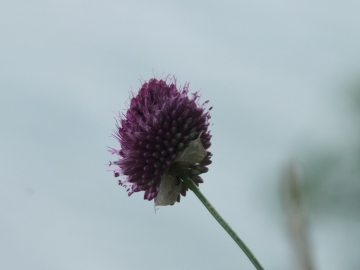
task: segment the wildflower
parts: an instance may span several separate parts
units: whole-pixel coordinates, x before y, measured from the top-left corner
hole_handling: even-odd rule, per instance
[[[173,168],[177,167],[186,172],[197,186],[204,181],[199,175],[208,171],[207,165],[211,164],[211,153],[207,150],[210,146],[211,135],[208,129],[210,116],[209,111],[205,109],[206,102],[199,104],[199,92],[194,93],[190,99],[188,95],[188,83],[178,90],[175,79],[170,80],[158,80],[154,78],[143,84],[137,95],[133,95],[130,102],[130,107],[125,114],[119,116],[117,127],[114,137],[120,142],[121,151],[110,148],[109,152],[120,155],[120,159],[109,164],[119,166],[113,170],[115,177],[125,175],[124,179],[119,180],[119,184],[126,187],[129,196],[135,192],[144,191],[144,199],[149,200],[155,199],[155,205],[173,205],[176,201],[180,202],[180,195],[185,196],[188,189],[180,177]]]

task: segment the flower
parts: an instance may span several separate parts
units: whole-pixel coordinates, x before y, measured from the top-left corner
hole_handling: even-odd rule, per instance
[[[109,149],[110,153],[120,155],[120,159],[109,164],[119,166],[113,170],[115,177],[125,175],[125,179],[119,180],[119,184],[126,187],[129,197],[133,192],[145,191],[143,199],[150,200],[155,199],[155,205],[173,205],[176,201],[180,202],[180,194],[186,196],[187,187],[172,168],[175,164],[187,173],[196,185],[204,181],[199,175],[208,171],[207,165],[211,164],[211,153],[205,150],[210,147],[211,134],[208,130],[210,116],[209,111],[213,108],[205,109],[206,101],[200,105],[198,101],[200,96],[197,92],[188,97],[188,83],[178,89],[175,78],[162,80],[153,78],[142,85],[137,95],[133,94],[130,103],[130,107],[125,114],[119,116],[117,123],[117,128],[113,136],[120,142],[121,150]]]

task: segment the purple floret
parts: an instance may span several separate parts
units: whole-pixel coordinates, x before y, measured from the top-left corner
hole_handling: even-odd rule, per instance
[[[137,95],[131,98],[130,106],[125,115],[120,116],[114,136],[120,143],[121,150],[110,149],[109,151],[120,156],[119,160],[110,163],[119,167],[114,170],[115,177],[125,175],[124,179],[119,181],[120,185],[126,186],[130,197],[133,192],[145,191],[144,198],[150,200],[156,198],[159,190],[162,176],[169,168],[181,151],[185,149],[189,143],[199,137],[204,148],[208,149],[211,145],[211,136],[208,130],[210,116],[209,111],[204,109],[208,101],[198,104],[199,96],[197,92],[188,97],[188,84],[177,90],[176,80],[158,80],[154,78],[143,84]],[[198,164],[189,164],[187,169],[190,176],[197,185],[204,180],[198,175],[208,171],[207,165],[211,163],[211,153],[207,151],[207,156]],[[183,185],[180,193],[185,196],[187,188]]]

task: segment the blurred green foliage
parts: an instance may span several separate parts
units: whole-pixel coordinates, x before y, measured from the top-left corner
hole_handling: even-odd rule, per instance
[[[314,214],[318,216],[330,216],[334,215],[345,218],[360,218],[360,122],[360,79],[353,81],[349,88],[348,86],[349,91],[344,91],[340,94],[348,95],[349,112],[348,119],[354,123],[350,126],[355,129],[351,131],[357,135],[350,148],[335,151],[327,149],[320,150],[314,150],[305,154],[302,159],[302,168],[303,188],[305,199],[310,214]]]

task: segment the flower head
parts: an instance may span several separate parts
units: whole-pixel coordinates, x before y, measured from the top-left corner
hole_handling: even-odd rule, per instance
[[[180,194],[186,196],[187,187],[172,168],[175,164],[188,173],[196,185],[203,182],[200,174],[208,171],[207,165],[211,164],[211,153],[205,150],[210,147],[211,134],[208,130],[210,116],[209,111],[205,109],[206,101],[202,104],[198,103],[199,97],[198,91],[188,98],[188,83],[178,90],[175,79],[167,80],[158,80],[154,78],[143,84],[137,95],[133,95],[130,102],[130,107],[125,114],[119,116],[117,127],[114,137],[120,142],[121,150],[110,149],[109,151],[120,156],[118,160],[109,164],[119,166],[113,170],[115,177],[122,175],[126,176],[119,183],[127,188],[129,196],[134,192],[145,191],[144,199],[150,200],[155,199],[155,205],[171,205],[180,200]]]

